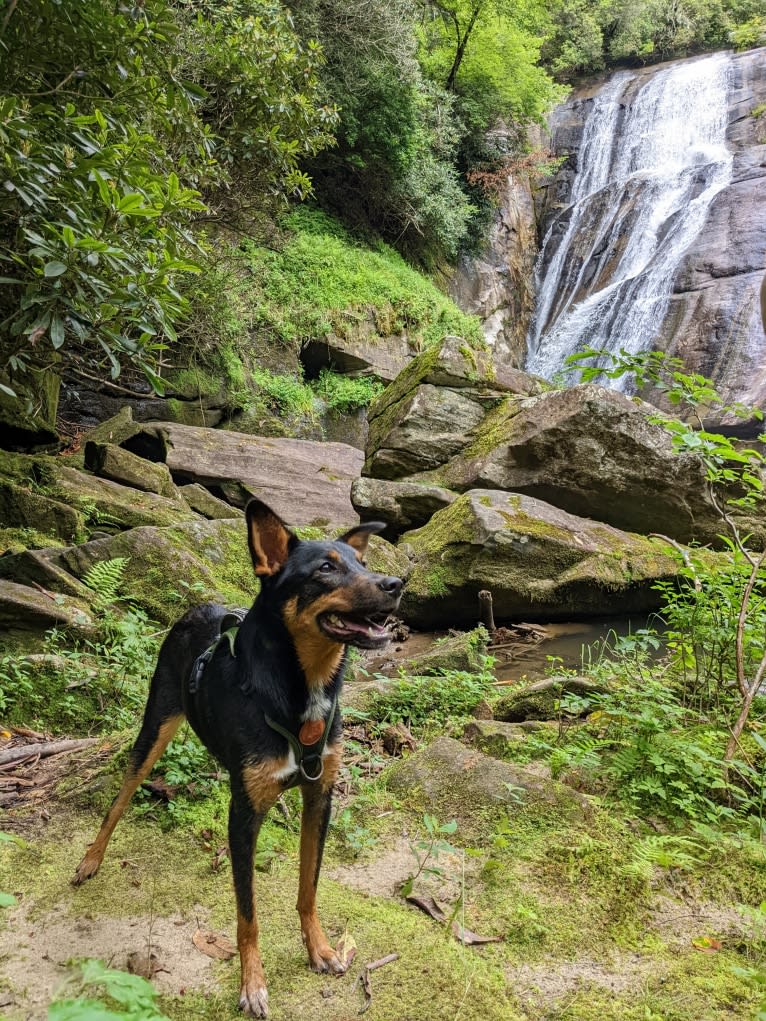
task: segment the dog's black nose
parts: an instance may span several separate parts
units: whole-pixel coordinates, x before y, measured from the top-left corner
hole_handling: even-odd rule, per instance
[[[378,587],[387,594],[394,595],[399,595],[403,586],[403,582],[400,578],[389,576],[381,579],[378,583]]]

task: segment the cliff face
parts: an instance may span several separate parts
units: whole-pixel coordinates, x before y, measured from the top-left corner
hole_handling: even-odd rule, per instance
[[[682,357],[690,369],[712,377],[727,398],[766,405],[766,341],[760,319],[758,296],[766,254],[766,48],[738,54],[723,54],[618,74],[576,91],[551,117],[552,149],[568,158],[558,174],[537,193],[539,236],[544,247],[538,274],[537,320],[530,332],[527,368],[550,375],[568,354],[588,344],[633,350],[657,348]]]
[[[496,363],[521,368],[526,356],[526,337],[534,305],[534,263],[537,250],[536,223],[533,194],[528,177],[509,176],[502,191],[498,212],[483,250],[478,255],[462,259],[450,283],[449,294],[462,310],[479,316],[485,336],[492,349]]]

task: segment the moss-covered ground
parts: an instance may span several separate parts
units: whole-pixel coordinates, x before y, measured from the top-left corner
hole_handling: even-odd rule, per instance
[[[654,868],[648,878],[631,869],[645,827],[597,806],[590,819],[575,821],[547,807],[476,815],[463,803],[440,807],[440,815],[458,820],[451,847],[428,861],[442,874],[418,879],[415,891],[435,893],[469,930],[502,938],[485,946],[461,946],[447,928],[403,901],[396,888],[416,867],[411,849],[424,835],[423,817],[388,793],[385,776],[362,782],[347,770],[328,846],[318,902],[329,937],[353,936],[359,952],[347,975],[337,980],[313,974],[307,968],[294,909],[297,879],[297,793],[289,794],[285,813],[275,811],[263,831],[256,884],[273,1021],[311,1017],[341,1020],[356,1017],[365,1000],[357,980],[362,965],[396,952],[400,959],[373,974],[369,1021],[462,1019],[517,1021],[540,1019],[691,1021],[755,1017],[755,992],[734,971],[759,951],[758,938],[737,912],[737,905],[757,905],[766,898],[766,862],[752,851],[732,848],[691,868]],[[46,808],[47,823],[33,807],[10,814],[5,827],[23,833],[24,844],[0,843],[0,889],[14,893],[20,905],[2,913],[0,953],[11,1017],[45,1017],[43,1006],[29,1008],[29,960],[35,951],[34,933],[55,927],[70,935],[57,954],[60,962],[94,953],[83,934],[95,925],[117,928],[125,945],[104,944],[114,966],[123,967],[128,953],[152,945],[166,974],[158,973],[162,1009],[170,1018],[231,1019],[237,1017],[238,961],[210,962],[189,941],[196,924],[234,937],[234,913],[228,860],[219,853],[225,843],[226,788],[216,782],[206,796],[164,805],[144,798],[131,808],[117,830],[98,877],[76,890],[67,881],[118,782],[117,770],[107,769],[100,782],[83,791],[70,781]]]

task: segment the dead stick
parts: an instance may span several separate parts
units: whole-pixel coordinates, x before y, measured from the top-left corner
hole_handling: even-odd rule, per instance
[[[0,752],[0,766],[22,760],[30,756],[35,756],[42,758],[87,747],[99,742],[100,738],[90,738],[86,739],[68,739],[59,741],[17,746]]]
[[[366,965],[366,969],[371,972],[378,969],[399,959],[399,953],[393,953],[371,963]]]
[[[486,590],[481,590],[478,594],[480,623],[484,625],[489,632],[494,632],[496,628],[493,614],[492,595],[490,591]]]

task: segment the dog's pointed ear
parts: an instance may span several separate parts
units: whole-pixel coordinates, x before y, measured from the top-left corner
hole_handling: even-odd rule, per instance
[[[253,499],[248,503],[245,511],[248,530],[248,544],[255,574],[260,577],[275,575],[282,569],[292,549],[299,541],[287,527],[278,515],[259,499]]]
[[[387,527],[385,523],[379,522],[365,522],[353,528],[339,537],[337,541],[345,543],[349,545],[354,549],[357,559],[361,561],[366,554],[370,536],[381,532]]]

